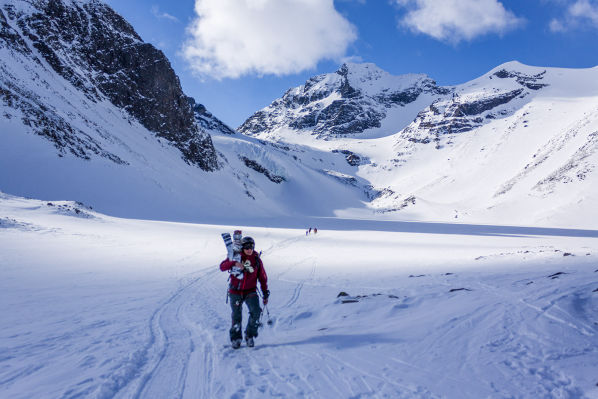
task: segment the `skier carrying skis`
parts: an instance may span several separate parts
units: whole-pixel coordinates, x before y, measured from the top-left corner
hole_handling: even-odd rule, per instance
[[[245,301],[249,311],[249,319],[245,331],[245,338],[247,346],[254,347],[254,338],[258,336],[258,330],[260,317],[262,310],[259,303],[259,298],[257,292],[257,282],[259,280],[263,296],[263,304],[267,306],[269,294],[267,283],[267,275],[262,262],[259,256],[255,250],[255,242],[253,238],[249,237],[243,237],[242,242],[241,262],[231,260],[228,258],[221,262],[220,267],[221,271],[228,271],[235,270],[235,273],[231,273],[228,293],[231,301],[232,317],[232,326],[230,330],[230,336],[232,347],[236,349],[240,347],[242,339],[241,324],[242,326],[242,305]]]

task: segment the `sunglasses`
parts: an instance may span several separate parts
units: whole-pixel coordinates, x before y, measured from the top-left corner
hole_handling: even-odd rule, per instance
[[[241,248],[246,249],[254,249],[254,245],[250,244],[246,244]]]

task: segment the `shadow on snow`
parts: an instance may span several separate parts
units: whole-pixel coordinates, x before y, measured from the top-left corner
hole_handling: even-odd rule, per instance
[[[280,217],[269,219],[237,220],[230,225],[240,225],[249,227],[305,229],[309,227],[316,227],[320,230],[350,231],[354,230],[365,231],[395,232],[412,233],[483,236],[523,237],[536,236],[553,236],[598,238],[598,230],[539,227],[511,226],[430,222],[390,221],[359,219],[348,219],[321,217]],[[217,224],[223,224],[227,222],[222,220]]]
[[[347,349],[370,345],[386,343],[397,344],[403,342],[403,341],[397,338],[393,338],[382,334],[334,334],[332,335],[323,335],[310,337],[302,340],[269,344],[261,344],[255,348],[257,349],[261,349],[288,346],[305,345],[312,345],[323,344],[334,349]]]

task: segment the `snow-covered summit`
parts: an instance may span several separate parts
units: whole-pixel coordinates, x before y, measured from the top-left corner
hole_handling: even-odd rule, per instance
[[[346,62],[335,72],[340,76],[345,77],[351,86],[365,95],[372,96],[377,96],[390,91],[395,91],[400,92],[424,84],[434,85],[435,83],[425,74],[405,74],[397,76],[392,75],[372,63],[350,63]]]
[[[437,87],[426,75],[409,75],[394,77],[371,64],[346,64],[334,73],[316,76],[302,86],[289,90],[283,97],[257,113],[241,127],[241,131],[284,145],[300,144],[345,157],[346,165],[342,168],[335,159],[321,168],[364,191],[369,199],[364,208],[381,213],[386,218],[407,218],[433,220],[486,221],[498,223],[538,223],[587,226],[587,215],[596,215],[593,209],[598,207],[598,195],[590,182],[598,166],[596,139],[598,117],[595,111],[598,104],[598,68],[571,69],[530,66],[514,61],[497,66],[476,79],[448,88]],[[367,210],[339,210],[342,215],[368,215]],[[303,163],[311,164],[310,155],[300,157]]]
[[[372,206],[392,212],[405,213],[406,208],[419,213],[452,214],[459,220],[483,217],[499,222],[509,220],[512,224],[521,221],[591,226],[586,221],[598,204],[598,193],[592,184],[598,165],[598,68],[572,69],[536,67],[511,62],[499,66],[478,78],[454,88],[452,95],[438,100],[421,110],[414,121],[395,135],[391,153],[387,153],[386,161],[380,160],[377,167],[367,166],[363,171],[375,187],[384,188],[385,194],[373,201]]]
[[[413,106],[417,100],[426,97],[427,101],[436,96],[448,93],[447,89],[438,87],[432,79],[422,74],[413,74],[394,76],[370,63],[359,64],[355,63],[345,63],[335,72],[316,76],[308,80],[304,85],[288,90],[280,99],[276,100],[269,106],[250,117],[239,129],[243,133],[260,137],[274,137],[272,133],[278,129],[287,128],[302,132],[308,132],[322,138],[352,135],[375,131],[381,134],[393,132],[393,128],[386,127],[384,121],[396,120],[396,114],[415,116],[416,110],[419,106]]]

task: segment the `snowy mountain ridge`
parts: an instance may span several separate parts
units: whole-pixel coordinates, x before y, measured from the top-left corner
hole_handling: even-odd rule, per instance
[[[211,220],[221,214],[239,218],[248,212],[265,217],[286,216],[340,216],[354,218],[534,224],[589,227],[598,207],[596,191],[592,184],[598,163],[596,153],[598,69],[573,70],[527,66],[513,61],[499,66],[479,78],[457,86],[441,87],[424,74],[393,76],[372,64],[345,63],[334,73],[315,76],[251,117],[236,132],[183,92],[177,77],[163,53],[141,40],[130,25],[101,1],[6,1],[1,2],[0,69],[1,127],[3,131],[0,166],[11,173],[1,173],[0,189],[8,193],[34,198],[78,200],[110,215],[177,220]]]
[[[334,120],[336,132],[342,131],[345,135],[321,133],[317,126],[296,125],[297,120],[320,120],[322,99],[312,95],[293,102],[298,93],[314,93],[312,80],[288,92],[270,106],[258,112],[239,128],[242,132],[249,126],[261,126],[263,130],[247,132],[262,139],[290,146],[294,144],[345,155],[349,167],[339,170],[338,163],[323,165],[321,169],[342,171],[346,184],[358,186],[369,197],[365,207],[388,218],[441,220],[509,222],[573,224],[587,227],[587,215],[597,215],[598,193],[591,183],[598,161],[595,140],[598,124],[596,109],[598,105],[598,68],[576,70],[527,66],[517,62],[509,62],[495,68],[479,78],[455,87],[441,88],[429,85],[412,103],[391,106],[392,113],[387,110],[388,104],[379,104],[371,111],[369,103],[353,113],[349,119],[358,121],[361,115],[386,115],[364,131],[344,130],[347,125],[339,119]],[[368,74],[362,71],[374,69],[371,65],[346,64],[342,69],[355,70],[345,75],[361,77],[343,80],[361,89],[343,89],[357,94],[379,86],[380,75],[386,83],[392,80],[380,72]],[[343,98],[341,84],[325,83],[327,98]],[[315,77],[315,82],[343,82],[338,73]],[[404,77],[400,92],[414,82],[427,82],[426,77]],[[368,217],[365,209],[339,210],[338,214]],[[286,112],[283,104],[290,104]]]
[[[78,200],[108,214],[132,217],[191,221],[224,214],[239,216],[247,212],[268,216],[296,212],[295,202],[288,199],[290,189],[293,198],[308,198],[312,195],[306,183],[328,179],[318,171],[306,170],[290,156],[268,144],[238,134],[194,100],[183,93],[178,78],[161,52],[141,39],[128,23],[100,0],[77,1],[45,0],[15,1],[4,0],[0,8],[0,102],[2,141],[0,148],[0,189],[8,193],[51,200]],[[358,194],[329,178],[331,198],[357,200]],[[328,203],[309,208],[318,214],[330,213]],[[278,187],[284,181],[285,189]]]
[[[431,98],[439,94],[449,93],[448,89],[438,87],[433,80],[422,74],[413,74],[398,76],[393,76],[370,63],[361,64],[345,63],[334,73],[319,75],[312,78],[303,85],[287,91],[282,98],[274,101],[271,105],[255,114],[239,127],[239,132],[264,138],[283,125],[296,130],[308,131],[320,138],[331,138],[363,133],[365,130],[382,127],[382,120],[387,119],[393,120],[393,116],[403,117],[410,114],[404,108],[412,108],[419,96]]]
[[[52,141],[61,152],[68,151],[87,160],[94,153],[101,153],[102,145],[85,131],[73,132],[68,115],[63,116],[50,100],[40,103],[36,93],[53,86],[52,81],[44,78],[42,74],[55,74],[66,81],[85,97],[88,110],[96,103],[106,101],[123,110],[150,131],[167,140],[180,150],[185,161],[196,165],[205,170],[214,170],[216,166],[215,152],[209,136],[197,129],[193,119],[193,113],[183,94],[177,77],[162,52],[143,41],[126,21],[101,1],[59,1],[33,0],[29,2],[5,2],[2,9],[2,47],[5,54],[2,73],[3,83],[12,95],[4,94],[16,107],[25,113],[29,124],[33,124],[36,132]],[[64,96],[64,92],[53,90],[53,96]],[[29,77],[29,84],[24,85],[19,80]],[[29,71],[29,76],[22,76],[24,71]]]

